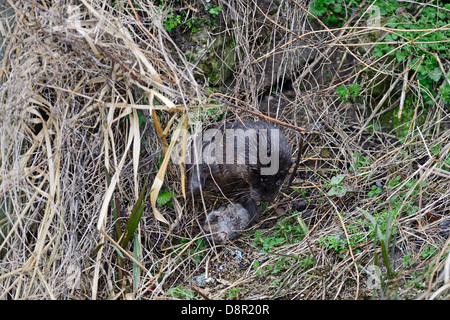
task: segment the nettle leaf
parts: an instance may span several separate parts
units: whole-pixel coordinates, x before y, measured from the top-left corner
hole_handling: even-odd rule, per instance
[[[438,67],[435,68],[429,72],[428,76],[435,82],[437,82],[441,79],[442,73],[441,69]]]
[[[390,28],[396,28],[398,24],[398,19],[396,17],[392,17],[388,19],[386,25]]]
[[[438,89],[440,94],[441,94],[446,103],[448,103],[450,100],[450,86],[446,81],[445,84],[444,84]]]
[[[162,192],[158,195],[157,202],[160,206],[167,204],[170,201],[172,197],[172,193],[168,192]]]
[[[425,66],[423,65],[422,64],[419,68],[419,75],[424,76],[428,76],[429,72]]]

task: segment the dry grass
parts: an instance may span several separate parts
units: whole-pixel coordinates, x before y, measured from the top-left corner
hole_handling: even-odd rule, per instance
[[[374,59],[370,54],[369,29],[357,21],[352,29],[309,31],[305,1],[282,1],[279,13],[267,14],[267,8],[249,5],[244,1],[223,2],[222,32],[236,40],[236,65],[233,81],[213,96],[227,113],[224,119],[257,118],[259,105],[264,114],[287,125],[283,128],[297,155],[301,151],[302,157],[291,185],[286,185],[276,202],[265,210],[261,223],[252,229],[261,231],[261,238],[276,234],[277,222],[287,215],[291,226],[305,222],[304,235],[295,242],[293,238],[273,247],[271,255],[261,251],[253,230],[221,248],[211,248],[202,242],[199,227],[203,215],[183,196],[184,172],[168,160],[179,131],[175,130],[199,118],[206,123],[215,119],[200,109],[211,106],[206,84],[198,80],[196,64],[189,62],[163,27],[164,12],[144,0],[120,1],[120,6],[111,6],[109,1],[83,0],[75,7],[68,6],[70,1],[7,0],[11,8],[0,16],[15,16],[1,27],[3,59],[0,68],[0,299],[169,299],[175,297],[263,299],[359,299],[373,295],[365,269],[374,264],[374,252],[381,252],[368,233],[369,223],[364,213],[417,206],[414,214],[395,217],[396,243],[391,259],[395,260],[396,277],[375,298],[449,298],[449,239],[441,227],[449,220],[449,171],[440,165],[450,156],[450,130],[442,125],[449,117],[439,100],[424,113],[417,105],[413,119],[403,124],[404,138],[400,142],[394,131],[370,129],[388,112],[382,102],[403,108],[404,96],[394,101],[388,88],[376,99],[371,94],[382,78],[394,91],[411,92],[420,98],[417,82],[392,66],[387,59]],[[131,243],[122,247],[116,225],[122,232],[149,174],[148,188],[153,190]],[[340,84],[360,83],[360,104],[339,102],[334,92]],[[331,177],[344,173],[347,193],[341,198],[326,196]],[[357,238],[357,242],[338,253],[322,243],[329,236],[349,242]],[[158,190],[174,192],[170,207],[156,204]],[[204,273],[216,282],[203,285],[192,281]],[[368,193],[374,185],[383,187],[383,193],[368,197]],[[272,94],[269,105],[261,95],[263,88]],[[296,214],[296,208],[307,199],[310,206]],[[388,190],[389,183],[399,175],[402,179]],[[400,200],[401,208],[392,205],[394,197]],[[357,44],[369,47],[367,51],[356,50]],[[414,264],[401,264],[407,255]],[[307,66],[297,64],[300,59],[308,60]],[[363,164],[354,154],[367,157]],[[361,71],[365,68],[371,71],[371,78]],[[304,137],[302,151],[299,147],[300,136]],[[433,148],[440,143],[440,152],[434,153]],[[294,128],[307,128],[306,134]],[[282,91],[292,82],[292,89]]]

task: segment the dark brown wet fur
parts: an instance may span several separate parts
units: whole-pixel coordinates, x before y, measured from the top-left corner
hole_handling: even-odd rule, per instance
[[[256,201],[272,201],[278,193],[281,186],[287,175],[292,162],[292,154],[291,149],[283,133],[279,129],[279,167],[277,172],[272,175],[261,175],[261,169],[263,166],[258,159],[257,164],[250,164],[248,157],[248,145],[245,150],[237,150],[245,154],[246,164],[239,164],[235,163],[229,164],[224,163],[220,164],[215,163],[211,164],[201,163],[192,166],[191,170],[191,178],[189,184],[189,188],[195,199],[201,198],[201,192],[206,197],[208,196],[238,199],[244,196],[253,198]],[[226,124],[220,127],[221,133],[226,129],[255,129],[260,136],[260,129],[267,129],[267,135],[262,135],[268,140],[268,146],[271,146],[271,130],[276,128],[267,122],[257,121],[247,121],[243,122],[237,121]],[[210,144],[207,143],[203,145],[203,149]],[[237,147],[235,143],[234,148],[235,153]],[[259,143],[257,147],[259,153]]]

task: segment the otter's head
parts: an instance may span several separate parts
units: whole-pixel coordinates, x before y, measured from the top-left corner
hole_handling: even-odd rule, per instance
[[[277,195],[289,171],[291,165],[290,161],[282,166],[276,174],[272,175],[261,175],[261,168],[256,167],[252,168],[252,174],[250,184],[251,189],[250,192],[250,196],[256,201],[265,201],[269,202],[273,200]]]
[[[272,126],[268,126],[269,130],[266,134],[259,132],[259,141],[258,147],[259,151],[257,164],[250,164],[250,178],[248,182],[251,188],[250,193],[251,197],[256,201],[272,201],[278,193],[287,175],[292,164],[292,150],[286,138],[279,128],[277,129]],[[266,146],[262,146],[261,143],[266,141]]]

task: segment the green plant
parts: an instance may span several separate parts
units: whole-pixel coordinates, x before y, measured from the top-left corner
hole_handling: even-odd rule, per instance
[[[307,269],[312,268],[316,263],[316,259],[313,257],[308,255],[307,257],[301,260],[300,265],[302,268]]]
[[[228,291],[228,295],[227,299],[234,300],[238,299],[242,296],[241,295],[246,293],[247,291],[247,289],[243,288],[239,288],[235,287],[233,288],[229,288]]]
[[[420,126],[426,119],[422,112],[442,99],[444,103],[450,103],[450,85],[446,79],[450,75],[444,66],[449,57],[450,47],[448,40],[450,36],[450,30],[446,27],[450,22],[450,4],[440,1],[435,1],[425,4],[416,2],[404,3],[392,0],[378,0],[368,3],[358,0],[312,0],[309,7],[310,19],[318,19],[329,27],[340,27],[348,21],[350,16],[358,16],[359,27],[372,23],[374,17],[380,24],[375,26],[390,28],[385,31],[376,30],[368,34],[366,42],[376,43],[371,52],[380,67],[389,64],[395,73],[402,74],[409,71],[410,81],[417,81],[418,85],[414,91],[410,90],[407,94],[402,105],[401,118],[398,105],[382,115],[379,120],[395,129],[395,134],[401,138],[406,136],[411,130],[411,126]],[[360,87],[340,86],[335,90],[341,101],[354,101],[359,93]],[[392,94],[394,100],[399,98],[399,90]],[[384,93],[378,91],[376,95]]]
[[[173,298],[182,299],[194,299],[195,296],[193,292],[188,288],[181,286],[176,286],[178,287],[171,288],[167,291]]]
[[[411,266],[415,263],[414,262],[412,259],[412,255],[410,254],[406,254],[408,255],[403,256],[402,264],[403,268],[406,268]]]
[[[379,39],[380,44],[376,45],[373,52],[375,57],[380,58],[385,55],[395,57],[397,62],[404,62],[408,58],[410,61],[408,67],[417,73],[417,80],[419,81],[424,100],[429,104],[433,104],[438,92],[446,103],[450,102],[450,88],[444,79],[443,71],[440,66],[437,56],[444,58],[449,57],[448,52],[450,47],[447,41],[450,33],[447,29],[438,30],[450,22],[450,4],[443,5],[437,2],[437,5],[423,7],[420,15],[416,16],[410,14],[406,12],[399,15],[390,16],[387,20],[386,26],[393,29],[383,39]],[[388,11],[396,10],[395,5]]]
[[[227,111],[220,107],[209,107],[211,108],[206,108],[206,115],[210,117],[211,117],[213,122],[217,122],[221,120],[226,116],[227,112]]]
[[[202,18],[197,17],[193,17],[186,21],[185,25],[190,29],[192,33],[196,33],[199,29],[209,22],[209,20]]]
[[[176,15],[172,12],[166,16],[166,17],[163,22],[166,31],[170,32],[180,24],[181,24],[181,15]]]
[[[396,275],[393,264],[390,257],[392,257],[395,249],[395,235],[396,231],[391,222],[391,217],[388,217],[388,221],[386,223],[385,231],[383,232],[379,226],[379,222],[372,215],[366,211],[360,209],[366,217],[370,222],[374,231],[374,237],[373,241],[374,245],[374,263],[378,270],[382,271],[380,260],[376,248],[378,243],[381,249],[381,254],[382,262],[386,270],[386,274],[380,273],[380,282],[383,289],[388,293],[390,293],[389,287],[392,283]]]
[[[437,249],[436,248],[431,246],[426,246],[428,247],[425,247],[421,254],[422,258],[426,259],[433,256],[437,253]]]
[[[274,259],[270,263],[265,265],[261,268],[259,268],[256,272],[257,275],[265,276],[271,276],[278,275],[290,269],[295,262],[295,261],[299,260],[298,257],[294,257],[279,255],[275,255]],[[312,260],[307,258],[305,262],[301,261],[300,266],[303,268],[310,265],[310,263],[315,263],[315,261],[312,257]],[[281,279],[276,279],[274,284],[276,287]],[[260,263],[254,263],[253,267],[258,268]]]
[[[377,224],[376,229],[373,224],[368,224],[366,219],[353,219],[346,227],[348,239],[342,237],[337,235],[328,235],[320,238],[319,243],[328,248],[340,253],[348,249],[348,243],[354,249],[369,239],[375,240],[378,230],[384,234],[388,232],[392,235],[396,235],[398,231],[396,226],[396,222],[401,215],[412,215],[417,212],[418,208],[415,204],[414,200],[418,195],[420,191],[417,179],[410,180],[401,186],[402,176],[396,176],[388,182],[386,189],[389,190],[400,189],[396,191],[396,195],[391,197],[387,205],[380,210],[374,210],[373,217]],[[381,193],[382,189],[374,184],[368,194],[370,197]],[[341,183],[341,179],[337,179],[335,182]],[[422,186],[427,184],[423,181]]]
[[[367,223],[366,223],[360,219],[357,219],[350,223],[346,226],[347,235],[343,232],[336,234],[332,234],[319,238],[319,244],[325,247],[335,251],[340,254],[349,249],[349,244],[355,254],[359,252],[358,246],[366,241],[370,235],[370,231],[367,231]]]
[[[162,191],[164,192],[160,192],[157,197],[157,203],[159,206],[168,205],[166,206],[171,207],[173,206],[172,202],[172,198],[176,195],[172,192],[168,191]]]
[[[360,87],[357,83],[352,85],[346,86],[342,85],[336,88],[336,92],[339,96],[339,100],[345,102],[354,102],[359,94],[360,92]]]
[[[169,250],[172,256],[172,257],[176,257],[183,260],[189,257],[190,261],[195,264],[198,264],[202,262],[205,256],[205,250],[206,244],[202,237],[192,242],[192,240],[187,238],[181,238],[178,243],[177,249]],[[180,249],[186,256],[181,256],[179,255]],[[188,247],[186,250],[186,246]]]
[[[208,3],[206,6],[206,10],[212,15],[213,15],[214,19],[222,10],[222,6],[210,7],[212,6]]]
[[[323,237],[319,238],[318,242],[322,245],[339,253],[340,253],[348,248],[348,243],[347,245],[346,239],[343,239],[335,235],[330,235]]]
[[[337,175],[332,178],[329,182],[325,184],[325,187],[329,188],[329,190],[327,193],[328,196],[332,196],[343,197],[349,190],[346,186],[342,185],[345,178],[345,175]]]
[[[123,231],[123,236],[121,240],[120,244],[124,249],[130,240],[134,233],[141,219],[144,210],[146,206],[147,199],[151,192],[147,192],[148,180],[151,174],[148,174],[145,181],[144,185],[141,191],[138,199],[133,207],[133,208]],[[114,205],[114,209],[118,209],[115,207]],[[118,224],[115,225],[118,226]]]
[[[443,157],[438,161],[437,168],[442,169],[440,170],[450,171],[450,153],[448,153],[445,158]],[[438,143],[437,143],[431,146],[431,151],[433,155],[438,156],[441,152],[442,142]]]
[[[262,237],[260,229],[254,232],[254,238],[253,245],[260,247],[262,247],[263,252],[264,251],[269,251],[274,247],[278,246],[282,244],[286,241],[286,238],[279,235],[272,235],[274,234],[264,237]]]
[[[357,1],[349,1],[348,6],[344,6],[344,0],[313,0],[310,5],[310,13],[316,16],[321,18],[324,23],[328,25],[341,27],[344,22],[344,18],[346,14],[346,8]]]
[[[368,192],[368,196],[371,197],[375,196],[376,195],[381,194],[382,190],[381,188],[376,185],[374,185],[370,188],[372,189]]]
[[[207,13],[212,16],[212,18],[206,17],[193,16],[188,19],[188,15],[186,12],[186,8],[181,10],[180,14],[176,14],[173,10],[164,3],[160,3],[159,6],[159,12],[161,12],[166,8],[168,12],[163,21],[163,25],[167,32],[171,32],[176,28],[183,25],[187,27],[192,33],[196,33],[200,28],[206,25],[214,27],[213,23],[218,15],[222,10],[222,6],[218,6],[212,7],[209,3],[204,7]]]
[[[353,171],[358,172],[360,168],[369,166],[370,164],[370,160],[369,156],[363,156],[358,153],[354,153],[353,156],[354,160],[355,158],[355,163],[352,168],[351,166],[349,169],[350,173],[351,172]]]
[[[296,212],[294,211],[289,215],[280,219],[274,227],[272,233],[267,235],[263,237],[261,230],[256,230],[254,233],[254,237],[253,246],[261,247],[264,252],[271,252],[274,248],[279,246],[283,244],[288,244],[297,242],[302,240],[307,231],[307,228],[303,221],[296,216]]]

